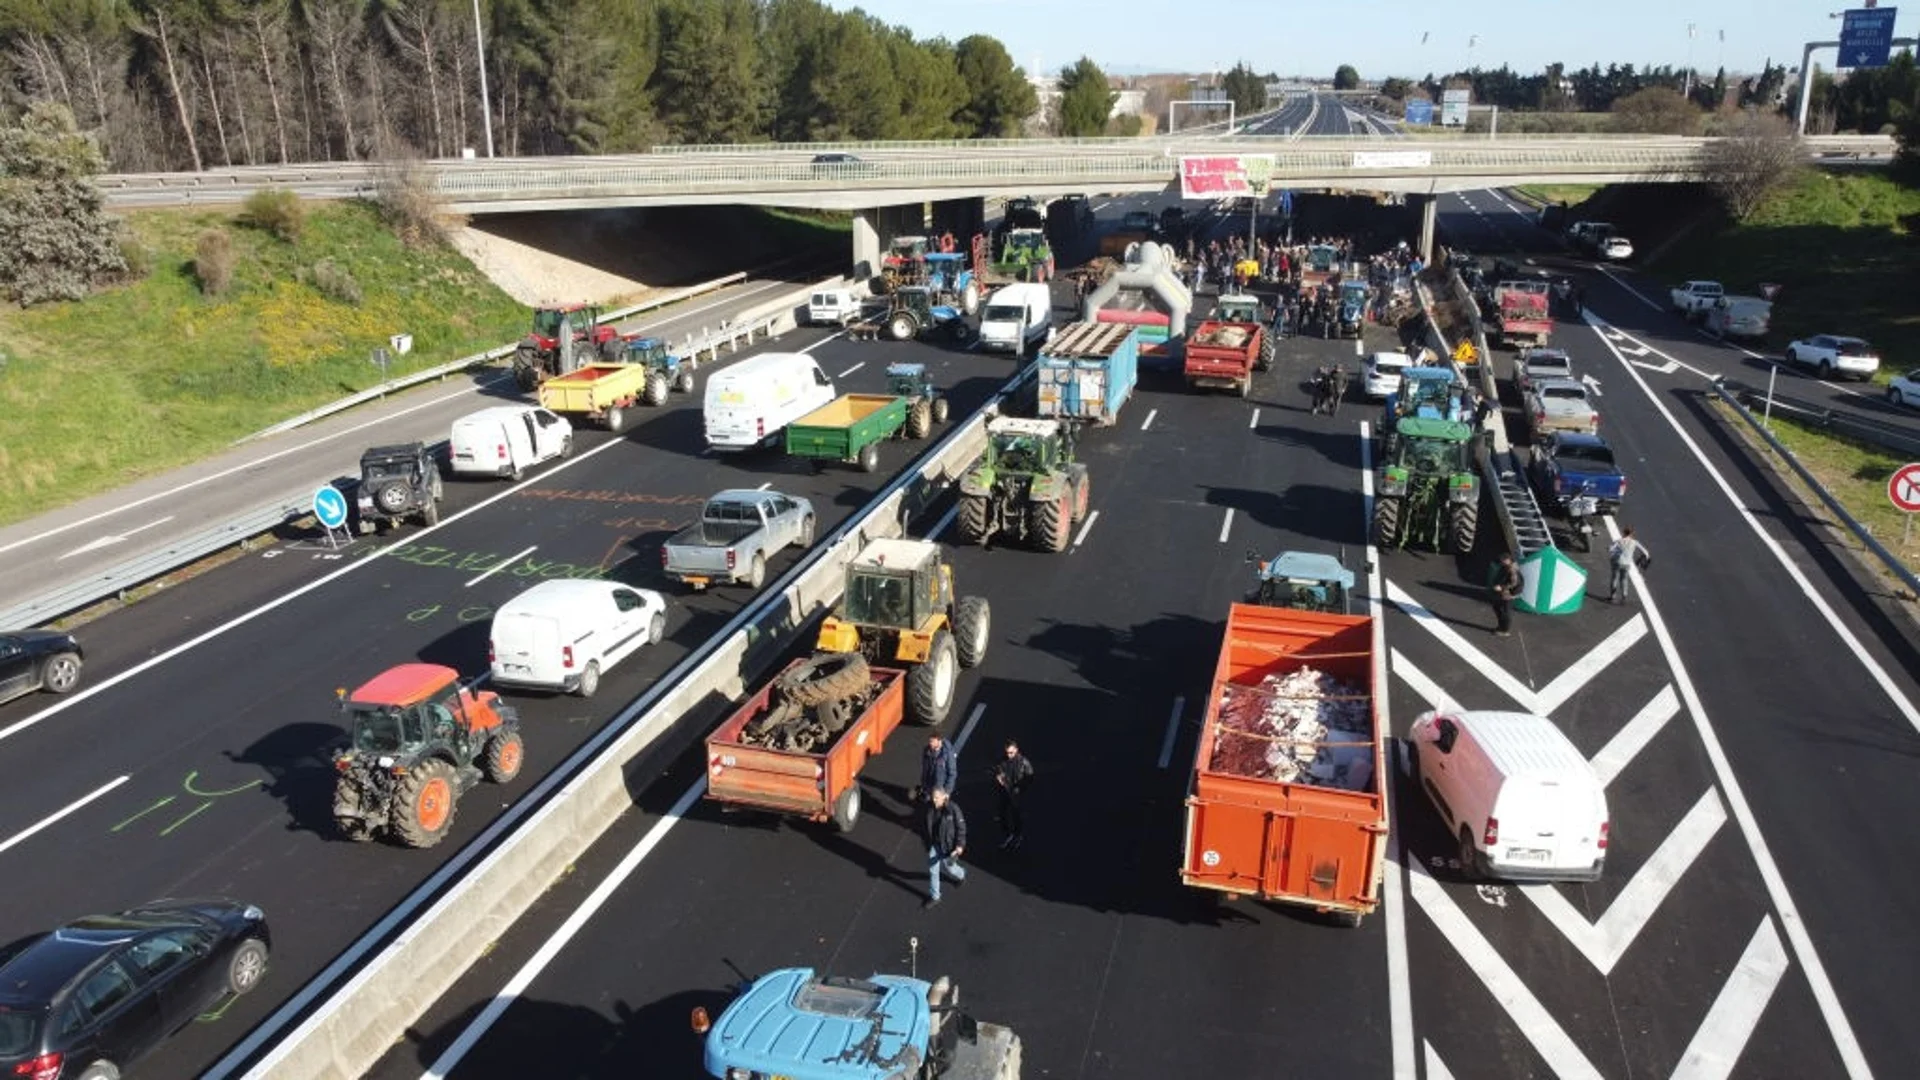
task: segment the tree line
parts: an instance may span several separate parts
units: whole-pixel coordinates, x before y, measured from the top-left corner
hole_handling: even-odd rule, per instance
[[[479,64],[473,0],[0,0],[0,110],[18,117],[36,103],[61,104],[98,137],[111,172],[171,171],[237,165],[483,153],[488,120],[497,155],[635,152],[662,143],[1013,137],[1036,107],[1036,95],[1000,41],[988,35],[923,40],[856,10],[838,12],[815,0],[479,0],[486,70]]]

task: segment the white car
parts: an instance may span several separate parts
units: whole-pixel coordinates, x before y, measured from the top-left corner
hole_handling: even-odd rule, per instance
[[[508,601],[494,614],[489,635],[489,662],[495,685],[564,692],[592,697],[604,672],[645,645],[658,644],[666,633],[666,602],[660,593],[606,580],[555,579],[543,581]]]
[[[1605,259],[1616,261],[1628,260],[1633,256],[1634,250],[1630,240],[1623,236],[1613,235],[1600,242],[1597,252]]]
[[[1790,342],[1784,357],[1789,363],[1814,368],[1821,379],[1830,379],[1839,374],[1865,380],[1869,379],[1878,371],[1880,360],[1870,343],[1856,337],[1823,334]]]
[[[1889,403],[1898,406],[1920,406],[1920,369],[1915,369],[1895,377],[1891,380],[1885,397]]]
[[[1363,391],[1368,398],[1383,400],[1400,388],[1405,370],[1412,365],[1412,360],[1407,354],[1396,352],[1376,352],[1369,357],[1365,364],[1363,380]]]

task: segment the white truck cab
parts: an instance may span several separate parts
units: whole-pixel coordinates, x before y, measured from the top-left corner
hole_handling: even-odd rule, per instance
[[[1019,283],[1004,286],[990,296],[983,307],[979,333],[980,348],[988,350],[1019,352],[1024,353],[1053,337],[1051,292],[1048,285],[1041,283]]]

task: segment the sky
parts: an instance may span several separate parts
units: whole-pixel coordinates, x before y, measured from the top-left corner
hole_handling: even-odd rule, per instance
[[[1556,60],[1576,69],[1597,63],[1688,66],[1690,22],[1698,29],[1691,43],[1693,67],[1711,72],[1723,62],[1730,71],[1756,72],[1768,58],[1796,68],[1807,40],[1836,40],[1841,23],[1827,15],[1862,0],[1427,0],[1211,0],[1188,7],[1177,0],[861,0],[825,0],[836,9],[860,8],[890,25],[904,25],[921,37],[991,34],[1006,44],[1017,65],[1051,74],[1085,54],[1111,74],[1223,70],[1242,60],[1257,71],[1330,77],[1340,63],[1350,63],[1367,79],[1509,65],[1520,73],[1534,73]],[[1920,10],[1899,13],[1895,36],[1912,37],[1920,28]],[[1815,52],[1814,63],[1831,69],[1833,52]]]

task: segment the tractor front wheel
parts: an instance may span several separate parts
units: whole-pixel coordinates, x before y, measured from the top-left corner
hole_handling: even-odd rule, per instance
[[[924,398],[913,402],[909,408],[905,423],[905,433],[908,438],[915,440],[925,439],[931,433],[932,423],[932,410],[930,405]]]
[[[1451,553],[1458,554],[1466,554],[1472,551],[1477,537],[1478,507],[1472,504],[1457,504],[1450,509],[1449,515],[1448,542]]]
[[[890,318],[886,324],[887,334],[890,339],[896,341],[907,341],[916,336],[917,326],[916,320],[910,315],[903,313],[899,313]]]
[[[943,629],[934,634],[926,660],[910,669],[907,677],[910,714],[915,723],[934,727],[945,720],[951,708],[957,676],[957,662],[955,645],[951,633]]]
[[[695,389],[696,384],[694,375],[692,371],[683,369],[675,376],[673,388],[682,393],[691,394]]]
[[[483,768],[488,781],[502,785],[513,780],[521,770],[524,756],[524,745],[521,735],[516,731],[504,731],[494,736],[487,744],[483,761]]]
[[[964,668],[976,667],[984,658],[990,643],[991,613],[989,602],[984,597],[964,597],[958,602],[954,620],[954,628],[959,663]]]
[[[419,765],[404,777],[395,795],[396,811],[393,827],[396,836],[404,846],[414,848],[431,847],[444,838],[454,817],[458,794],[454,770],[446,762],[435,759]]]
[[[1381,498],[1376,500],[1372,522],[1374,542],[1377,547],[1386,548],[1397,546],[1400,534],[1400,504],[1398,499],[1390,498]]]
[[[962,543],[972,545],[985,542],[990,518],[988,497],[984,495],[961,495],[957,503],[955,523],[958,537]]]
[[[658,407],[666,403],[669,395],[670,384],[668,378],[662,373],[656,372],[649,375],[644,385],[643,394],[644,401],[650,406]]]

